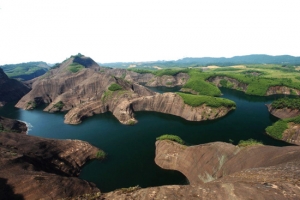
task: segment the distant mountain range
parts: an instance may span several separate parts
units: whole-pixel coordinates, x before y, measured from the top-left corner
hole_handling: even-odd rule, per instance
[[[102,66],[118,68],[139,67],[149,68],[158,67],[164,68],[171,67],[185,67],[206,66],[211,65],[226,66],[242,64],[271,64],[294,65],[300,65],[300,57],[296,57],[288,55],[274,56],[267,55],[263,54],[255,54],[253,55],[237,56],[229,58],[221,57],[215,58],[217,57],[198,57],[200,58],[188,57],[179,60],[161,61],[137,62],[127,62],[105,63],[98,63]]]

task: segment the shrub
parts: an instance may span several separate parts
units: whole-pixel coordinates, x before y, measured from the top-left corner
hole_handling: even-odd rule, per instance
[[[115,83],[114,83],[110,85],[108,89],[111,91],[123,90],[121,89],[123,89],[119,84]]]
[[[64,104],[62,101],[60,101],[58,102],[53,106],[59,110],[61,110],[63,108]]]
[[[235,102],[231,101],[232,100],[216,97],[214,97],[202,95],[196,95],[180,93],[178,92],[177,94],[183,99],[184,103],[189,105],[193,107],[196,107],[205,104],[208,106],[213,107],[223,107],[221,106],[228,107],[236,107],[236,106]]]
[[[163,135],[161,136],[156,138],[156,140],[169,140],[174,141],[180,144],[184,144],[184,141],[178,136],[174,135],[170,135],[166,134],[167,135]]]
[[[100,150],[96,153],[96,158],[99,159],[104,159],[106,157],[106,153],[104,151]]]
[[[239,147],[243,147],[257,145],[262,145],[264,144],[260,141],[255,140],[251,138],[252,139],[244,140],[240,140],[238,144]]]

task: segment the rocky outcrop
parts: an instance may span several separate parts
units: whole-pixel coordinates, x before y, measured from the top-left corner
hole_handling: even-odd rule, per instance
[[[291,88],[284,86],[273,86],[269,87],[266,93],[267,97],[269,95],[279,94],[294,95],[300,95],[300,90],[292,88]]]
[[[225,80],[227,81],[227,85],[226,87],[239,90],[245,92],[247,91],[248,85],[245,83],[243,83],[235,79],[229,77],[223,76],[214,76],[209,78],[208,77],[207,81],[211,82],[217,86],[218,87],[222,87],[222,85],[220,83],[221,80]]]
[[[3,131],[8,131],[18,133],[26,134],[27,132],[27,127],[25,123],[12,119],[6,118],[0,116],[0,132]]]
[[[133,113],[137,111],[153,111],[163,113],[170,114],[181,117],[187,120],[192,121],[196,121],[211,120],[225,116],[225,115],[234,108],[223,107],[215,108],[204,105],[206,104],[197,107],[193,107],[186,104],[184,102],[180,96],[174,93],[170,93],[158,94],[147,96],[139,96],[134,93],[130,92],[122,92],[122,94],[115,92],[110,97],[106,97],[103,101],[96,101],[92,103],[86,103],[81,106],[74,108],[67,113],[65,117],[65,123],[72,124],[77,124],[81,122],[83,118],[96,114],[103,113],[109,111],[123,124],[133,124],[137,122],[137,121],[134,117]],[[135,85],[135,87],[139,88],[144,87]],[[140,91],[145,91],[144,89]]]
[[[4,70],[0,68],[0,107],[2,104],[2,107],[5,103],[10,102],[17,101],[23,97],[21,96],[23,96],[30,91],[30,89],[19,81],[13,79],[9,79],[7,75],[2,71]]]
[[[296,117],[296,116],[300,115],[300,110],[296,109],[285,108],[277,109],[272,107],[271,104],[267,104],[269,105],[265,105],[268,107],[268,111],[273,115],[276,117],[280,118],[281,119]]]
[[[165,75],[161,76],[155,76],[151,78],[151,79],[147,81],[146,86],[152,87],[163,86],[167,87],[182,86],[186,83],[189,78],[189,75],[185,73],[179,73],[174,76]]]
[[[77,140],[57,140],[47,139],[21,134],[13,133],[8,130],[1,132],[0,137],[0,196],[9,199],[55,199],[76,197],[84,194],[100,196],[100,190],[93,184],[77,178],[82,167],[87,161],[95,158],[99,149],[90,145],[89,143]]]
[[[284,131],[282,135],[282,139],[281,140],[285,141],[292,144],[300,145],[300,124],[296,124],[296,123],[291,122],[289,123],[288,124],[288,128]]]
[[[134,111],[152,111],[170,114],[181,117],[187,120],[191,121],[195,121],[212,120],[217,118],[222,117],[228,113],[228,112],[234,108],[221,107],[217,108],[210,107],[204,104],[197,107],[193,107],[188,105],[184,103],[183,99],[178,95],[174,93],[165,93],[161,94],[158,94],[151,96],[142,97],[131,101],[131,106]]]
[[[188,147],[169,141],[156,141],[156,155],[155,160],[158,165],[164,168],[178,170],[185,174],[190,181],[190,185],[178,185],[154,187],[142,189],[128,190],[119,190],[105,194],[103,198],[110,199],[208,199],[230,200],[234,199],[298,199],[300,192],[299,182],[300,176],[300,157],[299,159],[300,148],[296,146],[284,147],[261,146],[256,146],[241,148],[228,144],[218,142]]]
[[[106,72],[116,77],[125,79],[132,82],[145,84],[147,86],[152,87],[163,86],[167,87],[182,86],[186,83],[190,76],[186,73],[179,73],[174,76],[167,75],[159,76],[149,73],[140,74],[132,71],[130,71],[123,69],[112,69]]]
[[[133,124],[137,122],[133,115],[133,111],[154,111],[179,116],[191,121],[198,121],[215,119],[226,115],[232,108],[221,107],[219,108],[214,108],[204,105],[197,107],[192,107],[185,104],[180,96],[171,93],[163,94],[157,94],[153,92],[145,87],[133,82],[148,81],[148,78],[155,78],[156,83],[152,86],[162,85],[166,84],[169,80],[173,83],[168,86],[183,84],[188,78],[188,74],[180,73],[174,77],[170,76],[155,77],[146,74],[142,75],[122,69],[111,69],[98,67],[93,64],[76,73],[69,72],[67,69],[74,61],[75,57],[65,61],[57,68],[48,72],[47,76],[42,77],[35,81],[32,86],[32,90],[17,103],[15,107],[26,109],[31,109],[40,104],[45,103],[49,105],[43,110],[49,112],[64,111],[68,111],[65,117],[65,123],[72,124],[78,124],[86,117],[110,111],[122,124]],[[122,89],[115,91],[110,91],[108,87],[114,83],[120,85]],[[82,61],[83,65],[87,63]]]

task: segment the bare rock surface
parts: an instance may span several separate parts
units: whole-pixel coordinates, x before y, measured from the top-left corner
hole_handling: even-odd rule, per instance
[[[282,139],[281,140],[285,141],[292,144],[300,145],[300,124],[298,124],[291,122],[292,123],[288,123],[288,128],[284,131],[282,135]]]
[[[277,109],[272,107],[271,104],[268,104],[267,107],[268,107],[268,111],[273,115],[276,117],[280,118],[281,119],[296,117],[296,116],[300,115],[300,110],[296,109],[292,109],[288,108]]]
[[[27,132],[27,127],[25,123],[12,119],[7,118],[3,117],[0,116],[0,132],[3,131],[7,131],[19,133],[26,134]]]
[[[230,85],[231,83],[232,89],[235,89],[245,92],[247,91],[248,85],[237,80],[229,77],[223,76],[213,76],[215,77],[210,77],[207,81],[214,83],[216,86],[221,87],[220,81],[223,80],[227,80]]]
[[[188,105],[184,103],[183,99],[178,95],[174,93],[166,93],[162,94],[158,94],[151,96],[142,97],[131,101],[131,104],[134,111],[152,111],[170,114],[178,116],[190,121],[197,121],[210,120],[218,118],[223,116],[227,114],[232,108],[223,107],[215,108],[207,106],[204,104],[197,107],[193,107]]]
[[[289,95],[295,93],[293,94],[300,95],[300,90],[292,88],[291,88],[284,86],[271,86],[273,87],[269,87],[266,93],[267,97],[268,95],[279,94],[284,94]]]
[[[118,190],[102,195],[106,199],[140,199],[144,200],[157,199],[201,199],[206,200],[215,199],[219,200],[244,199],[299,199],[300,193],[300,160],[299,156],[300,148],[296,146],[283,147],[261,146],[263,145],[242,148],[229,144],[218,142],[188,147],[169,141],[158,141],[156,144],[156,155],[155,160],[158,165],[167,169],[174,169],[179,171],[186,175],[191,185],[173,185],[130,190]]]
[[[23,130],[21,127],[18,133],[7,130],[0,132],[0,199],[56,199],[77,197],[81,195],[94,196],[100,196],[100,190],[93,184],[77,178],[82,166],[88,161],[95,158],[99,149],[86,142],[78,140],[58,140],[46,139],[22,134]]]
[[[189,78],[189,75],[185,73],[179,73],[174,76],[167,75],[159,76],[155,76],[151,78],[151,79],[147,81],[146,86],[152,87],[163,86],[168,87],[181,86],[185,84]]]
[[[17,101],[23,97],[21,96],[23,96],[30,91],[29,87],[26,86],[20,82],[14,79],[10,79],[4,72],[2,68],[0,68],[0,106],[3,106],[5,103],[10,102]]]

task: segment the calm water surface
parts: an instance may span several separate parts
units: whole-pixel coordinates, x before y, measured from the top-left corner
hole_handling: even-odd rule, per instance
[[[134,186],[138,185],[144,187],[172,184],[187,184],[187,180],[181,173],[174,171],[164,170],[160,168],[154,163],[155,151],[155,141],[157,137],[163,134],[174,134],[179,136],[189,144],[193,145],[217,141],[229,142],[229,140],[233,140],[235,145],[240,140],[245,140],[251,138],[259,140],[268,145],[283,146],[287,144],[274,140],[265,134],[265,128],[275,122],[277,119],[269,114],[265,105],[280,96],[264,97],[258,97],[246,95],[238,91],[222,88],[223,97],[235,101],[237,105],[237,109],[231,112],[226,116],[218,120],[203,122],[190,122],[175,116],[151,112],[136,112],[135,116],[139,123],[134,126],[127,126],[120,124],[116,118],[110,113],[100,114],[87,119],[81,124],[75,126],[64,124],[64,113],[49,114],[39,109],[31,111],[26,111],[14,108],[12,104],[0,109],[0,115],[21,120],[30,124],[31,128],[28,134],[47,138],[68,139],[78,139],[86,141],[102,149],[108,154],[108,158],[104,161],[92,161],[85,166],[80,174],[80,178],[94,182],[100,189],[103,192],[111,191],[115,189]],[[172,88],[155,88],[161,92],[172,91]]]

